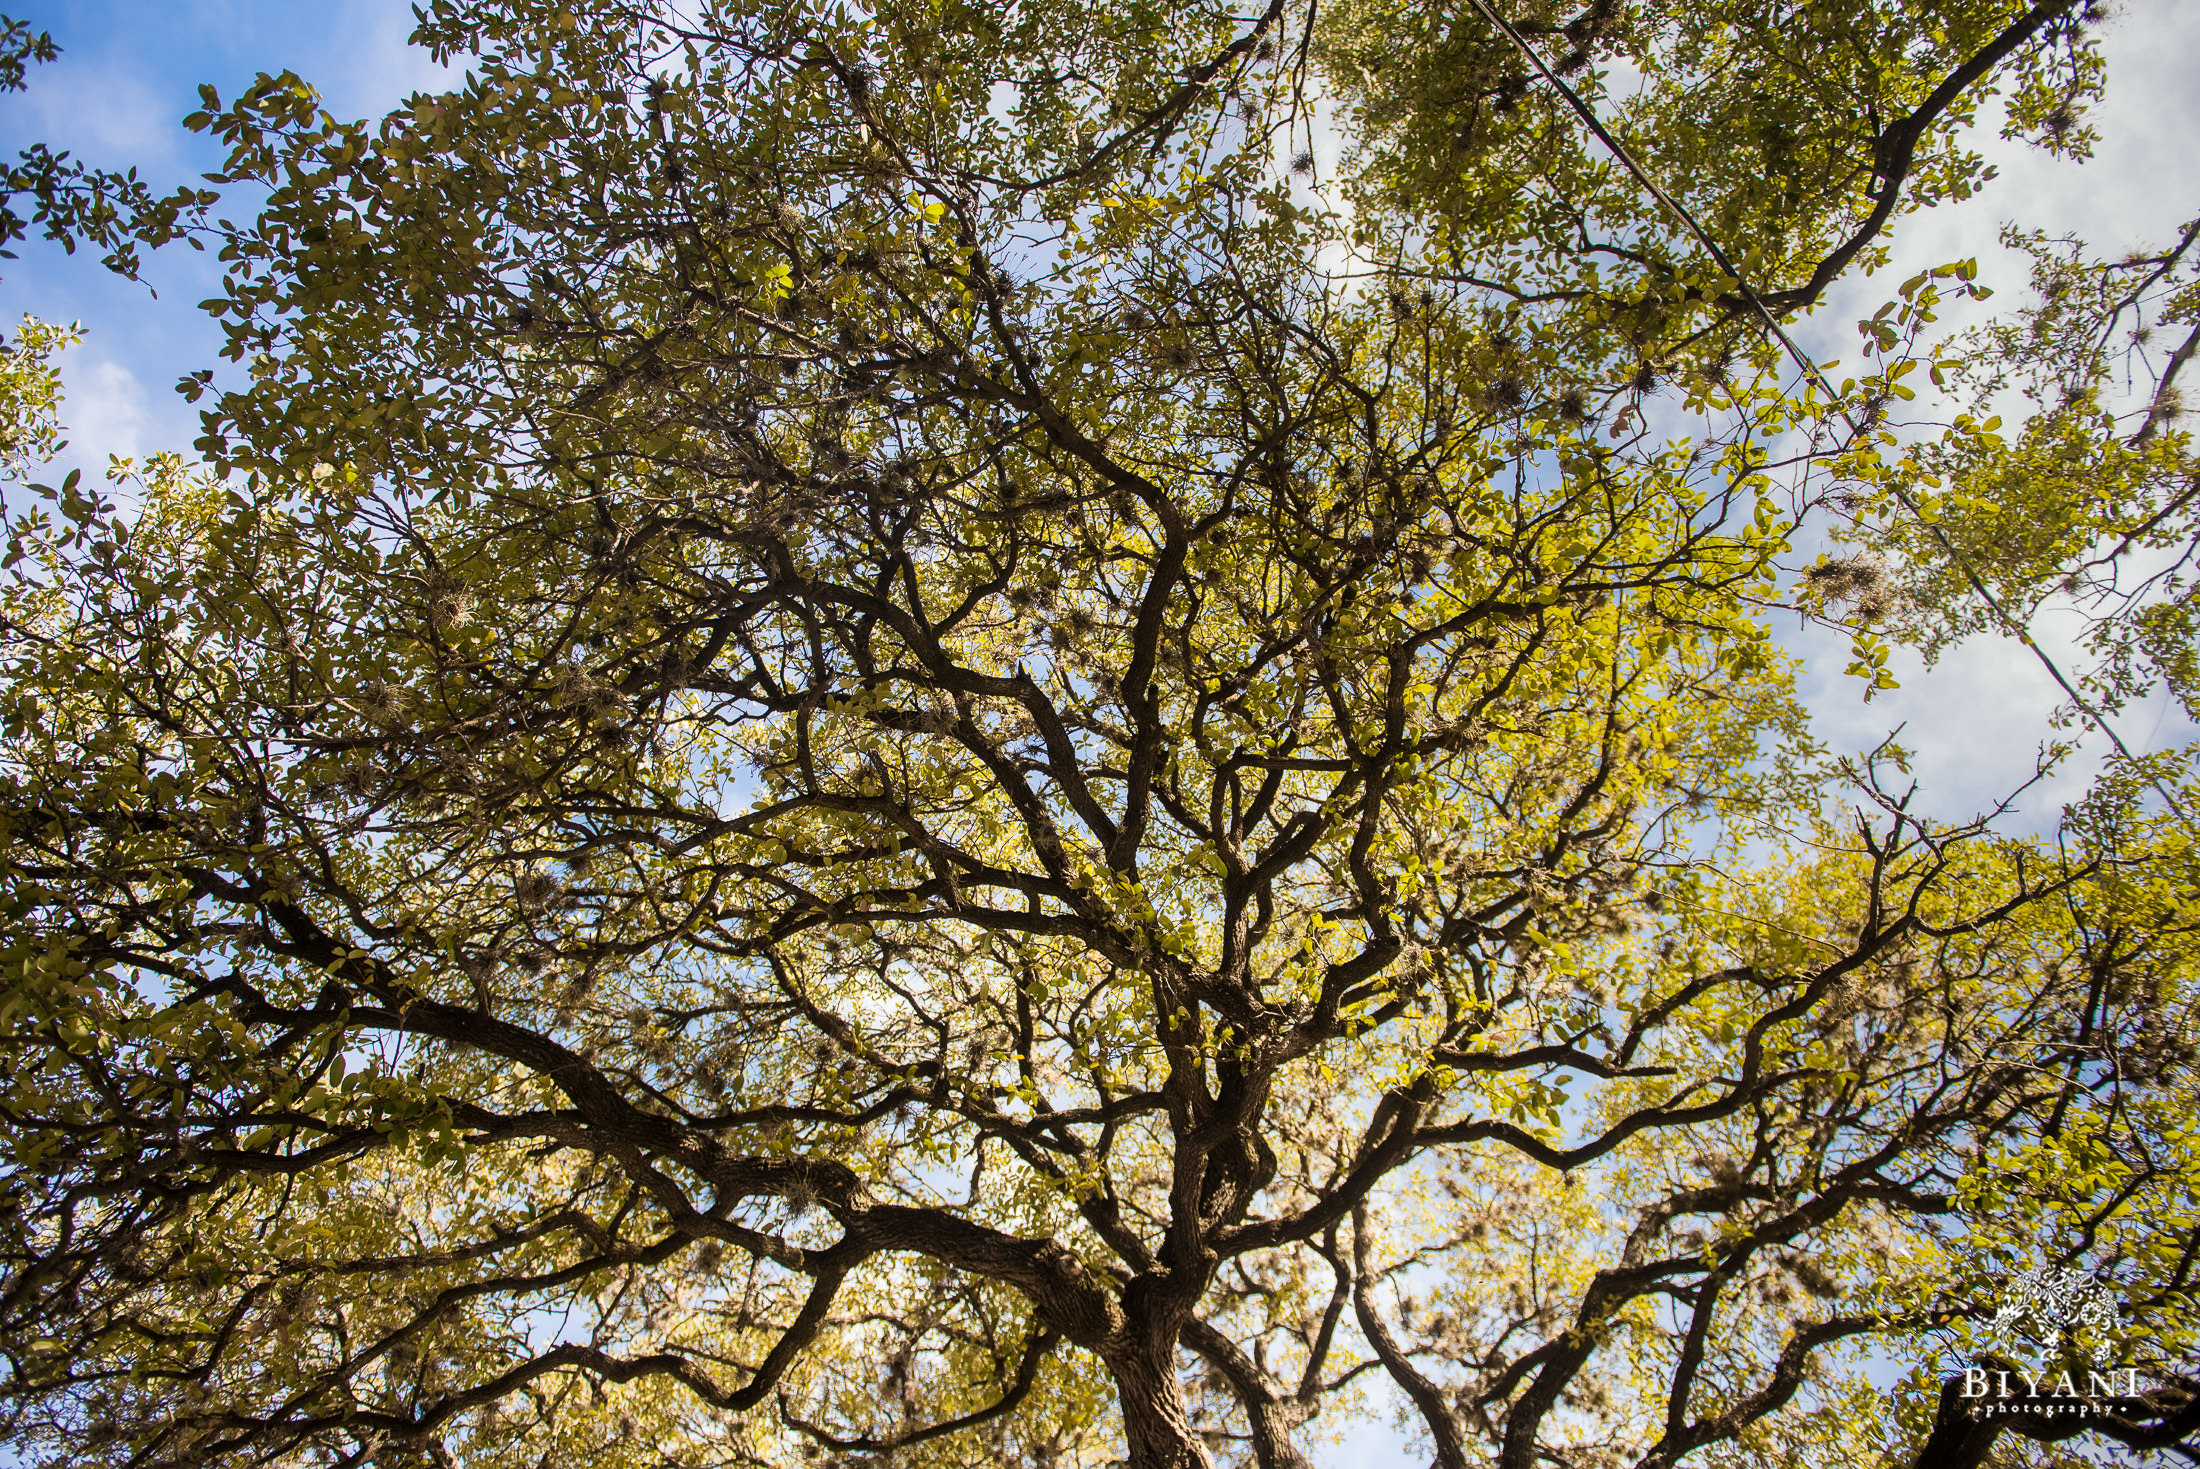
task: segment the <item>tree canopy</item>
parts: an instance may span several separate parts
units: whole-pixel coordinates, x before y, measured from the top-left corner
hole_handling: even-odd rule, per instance
[[[2194,462],[2175,396],[2195,328],[2193,234],[2118,264],[2039,238],[2040,299],[1961,341],[1934,331],[1945,297],[1984,294],[1968,261],[1918,275],[1864,328],[1865,360],[1830,397],[1767,333],[1887,254],[1904,216],[1982,186],[1976,122],[1997,94],[2011,136],[2083,153],[2099,18],[2064,0],[1817,4],[1184,4],[435,1],[415,37],[466,77],[371,124],[332,118],[300,78],[268,75],[185,120],[229,150],[217,189],[58,217],[130,272],[140,244],[214,248],[229,361],[181,385],[205,411],[197,449],[10,496],[0,777],[0,1331],[10,1440],[41,1465],[1303,1465],[1343,1423],[1392,1405],[1437,1466],[2072,1462],[2087,1442],[2172,1451],[2200,1425],[2194,1274],[2200,1267],[2200,892],[2189,753],[2116,761],[2049,834],[1922,814],[1895,742],[1845,756],[1815,742],[1770,617],[1799,611],[1851,634],[1859,692],[1887,687],[1889,638],[1933,647],[2073,598],[2094,618],[2093,715],[2165,688],[2193,713]],[[0,375],[18,481],[54,451],[57,329],[29,325]],[[2113,1362],[2120,1387],[1984,1416],[1961,1389],[1978,1365],[2048,1378]],[[2008,1324],[2006,1286],[2050,1266],[2112,1293],[2108,1317]]]

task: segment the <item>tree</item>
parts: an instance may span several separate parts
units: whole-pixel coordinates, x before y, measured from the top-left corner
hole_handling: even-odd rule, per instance
[[[1755,138],[1788,172],[1699,171],[1750,282],[1715,278],[1528,88],[1486,24],[1453,19],[1475,97],[1366,90],[1347,213],[1275,165],[1317,79],[1348,98],[1365,29],[1409,31],[1421,14],[1112,6],[566,6],[437,4],[419,38],[472,72],[372,128],[335,121],[288,75],[194,114],[266,206],[218,239],[234,385],[201,375],[205,462],[133,465],[129,509],[70,478],[10,526],[1,1324],[15,1440],[58,1463],[959,1463],[1302,1464],[1321,1408],[1392,1383],[1439,1463],[1849,1462],[1859,1434],[1953,1463],[2003,1427],[1944,1412],[1932,1374],[1886,1405],[1861,1373],[1869,1350],[1963,1350],[2034,1231],[2124,1294],[2114,1336],[2047,1340],[2050,1354],[2114,1348],[2146,1382],[2082,1418],[2009,1424],[2164,1447],[2192,1428],[2193,930],[2190,831],[2113,784],[2051,845],[1925,820],[1882,780],[1900,749],[1844,765],[1812,744],[1766,627],[1817,468],[1869,485],[1902,451],[1784,378],[1752,312],[1802,310],[1907,207],[1968,185],[1957,126],[2003,65],[2073,108],[2094,73],[2068,6],[1970,5],[1932,23],[1892,6],[1814,28],[1769,88],[1764,33],[1703,9],[1516,16],[1584,57],[1647,58],[1643,119],[1703,118],[1668,169]],[[1419,177],[1417,137],[1483,105],[1452,180]],[[1907,368],[1899,351],[1844,406],[1883,413]]]

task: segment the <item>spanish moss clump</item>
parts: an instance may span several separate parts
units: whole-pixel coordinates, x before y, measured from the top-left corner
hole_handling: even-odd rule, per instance
[[[1826,607],[1845,610],[1852,619],[1868,624],[1889,616],[1894,600],[1893,585],[1883,564],[1870,556],[1856,555],[1823,561],[1805,570],[1806,583]]]

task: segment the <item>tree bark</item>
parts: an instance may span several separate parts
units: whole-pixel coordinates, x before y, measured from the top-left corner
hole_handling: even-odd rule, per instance
[[[2000,1435],[2002,1424],[1981,1421],[1973,1415],[1961,1395],[1963,1379],[1960,1375],[1951,1378],[1944,1384],[1932,1434],[1921,1449],[1912,1469],[1981,1469]]]
[[[1125,1354],[1108,1358],[1108,1364],[1116,1384],[1127,1442],[1129,1469],[1212,1469],[1212,1462],[1200,1440],[1191,1428],[1176,1370],[1172,1343],[1168,1350]]]
[[[1256,1469],[1313,1469],[1312,1465],[1297,1449],[1291,1438],[1294,1429],[1310,1415],[1304,1401],[1275,1392],[1262,1372],[1224,1333],[1196,1318],[1188,1318],[1183,1329],[1183,1342],[1226,1376],[1248,1417]]]

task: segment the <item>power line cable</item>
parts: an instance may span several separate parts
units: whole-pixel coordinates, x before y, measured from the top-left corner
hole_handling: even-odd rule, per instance
[[[1688,209],[1668,193],[1604,125],[1593,110],[1487,0],[1471,0],[1477,10],[1529,61],[1639,184],[1676,217],[1717,266],[1735,281],[1736,289],[1804,373],[1826,396],[1855,436],[1865,433],[1813,358],[1797,344],[1746,281],[1742,273]],[[1889,482],[1899,503],[1929,534],[2007,631],[2029,650],[2096,730],[2106,737],[2125,761],[2136,765],[2137,758],[2101,712],[2081,694],[2028,629],[1989,588],[1937,523],[1925,516],[1916,501],[1899,481]],[[2161,777],[2148,775],[2148,781],[2182,822],[2190,827],[2195,823]]]

